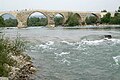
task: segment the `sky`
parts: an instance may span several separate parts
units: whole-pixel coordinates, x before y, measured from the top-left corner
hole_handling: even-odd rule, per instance
[[[108,11],[113,11],[117,10],[120,5],[120,0],[0,0],[0,11],[8,11],[27,9],[34,9],[49,10],[59,10],[74,11],[100,11],[106,9]]]

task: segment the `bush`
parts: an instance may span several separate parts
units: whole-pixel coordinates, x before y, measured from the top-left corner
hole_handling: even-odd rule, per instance
[[[97,17],[93,16],[89,16],[91,17],[87,17],[86,20],[85,20],[88,25],[96,24],[97,20]]]
[[[80,25],[80,24],[79,20],[81,19],[77,18],[79,17],[74,14],[72,12],[69,16],[68,20],[66,21],[66,25],[69,26],[76,26]]]
[[[18,19],[14,19],[11,18],[4,20],[5,27],[16,27],[18,23],[17,20]]]
[[[102,17],[104,18],[101,18],[101,23],[105,24],[109,24],[111,19],[111,13],[108,12],[107,14]]]
[[[32,17],[28,19],[28,24],[27,22],[28,26],[46,26],[48,24],[48,20],[46,18],[42,18]]]
[[[0,27],[4,27],[5,26],[4,21],[4,20],[0,15]]]
[[[25,50],[25,46],[23,41],[22,41],[18,38],[14,41],[10,41],[9,39],[5,39],[2,37],[0,37],[0,76],[2,76],[7,77],[8,75],[9,69],[4,68],[6,67],[5,64],[8,64],[10,66],[15,66],[16,65],[16,61],[12,59],[10,55],[12,54],[13,55],[20,55],[18,54],[22,53],[23,50]]]
[[[55,23],[55,26],[63,25],[64,19],[63,17],[55,17],[54,19]]]

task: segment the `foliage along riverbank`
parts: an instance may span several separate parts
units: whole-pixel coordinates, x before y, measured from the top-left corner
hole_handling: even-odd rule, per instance
[[[2,36],[0,36],[0,77],[8,77],[9,80],[29,80],[32,74],[34,74],[36,70],[34,66],[31,61],[31,59],[27,54],[23,53],[25,49],[25,42],[21,40],[18,37],[16,40],[12,41],[8,40],[10,39],[5,38]]]

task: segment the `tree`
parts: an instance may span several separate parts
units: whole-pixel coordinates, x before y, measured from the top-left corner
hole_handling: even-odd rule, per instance
[[[62,17],[56,17],[54,18],[55,24],[55,26],[58,26],[63,24],[63,22],[64,18]]]
[[[100,12],[107,12],[107,10],[103,10]]]
[[[46,26],[47,24],[47,19],[46,18],[42,18],[32,17],[28,19],[28,26]]]
[[[114,17],[111,18],[110,23],[111,24],[119,24],[120,26],[120,13],[116,12],[118,13],[115,13]]]
[[[118,12],[120,12],[120,7],[119,5]]]
[[[120,16],[119,15],[119,13],[117,11],[114,15],[114,17]]]
[[[93,16],[89,16],[91,17],[87,17],[86,20],[85,20],[88,25],[95,24],[96,24],[97,20],[97,17]]]
[[[116,24],[120,25],[120,17],[112,17],[110,23],[111,24]]]
[[[14,19],[10,18],[5,20],[4,19],[5,27],[16,27],[18,23],[17,20],[18,19]]]
[[[75,16],[72,12],[69,16],[68,20],[66,22],[67,26],[76,26],[80,25],[79,19],[76,15]]]
[[[101,18],[101,23],[106,23],[106,24],[110,22],[111,17],[111,13],[108,12],[107,14],[102,17],[104,18]]]
[[[5,20],[1,17],[3,16],[0,16],[0,27],[4,27],[5,26],[4,21]]]

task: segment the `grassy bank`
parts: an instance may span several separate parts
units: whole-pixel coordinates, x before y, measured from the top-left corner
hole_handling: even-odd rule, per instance
[[[4,36],[0,36],[0,77],[8,77],[12,80],[18,80],[22,77],[25,78],[25,77],[29,78],[30,76],[35,70],[34,66],[32,64],[31,59],[27,54],[23,53],[25,50],[25,42],[18,38],[13,41],[12,39],[12,41],[8,39],[3,37]],[[26,71],[24,73],[24,75],[22,71]]]
[[[24,51],[25,47],[23,41],[21,41],[18,39],[14,40],[16,41],[11,41],[8,39],[3,38],[3,36],[0,36],[0,76],[2,76],[7,77],[10,71],[10,69],[8,69],[7,70],[6,65],[13,66],[17,65],[16,64],[16,61],[10,57],[12,56],[10,55],[19,55],[23,52],[21,51]]]

